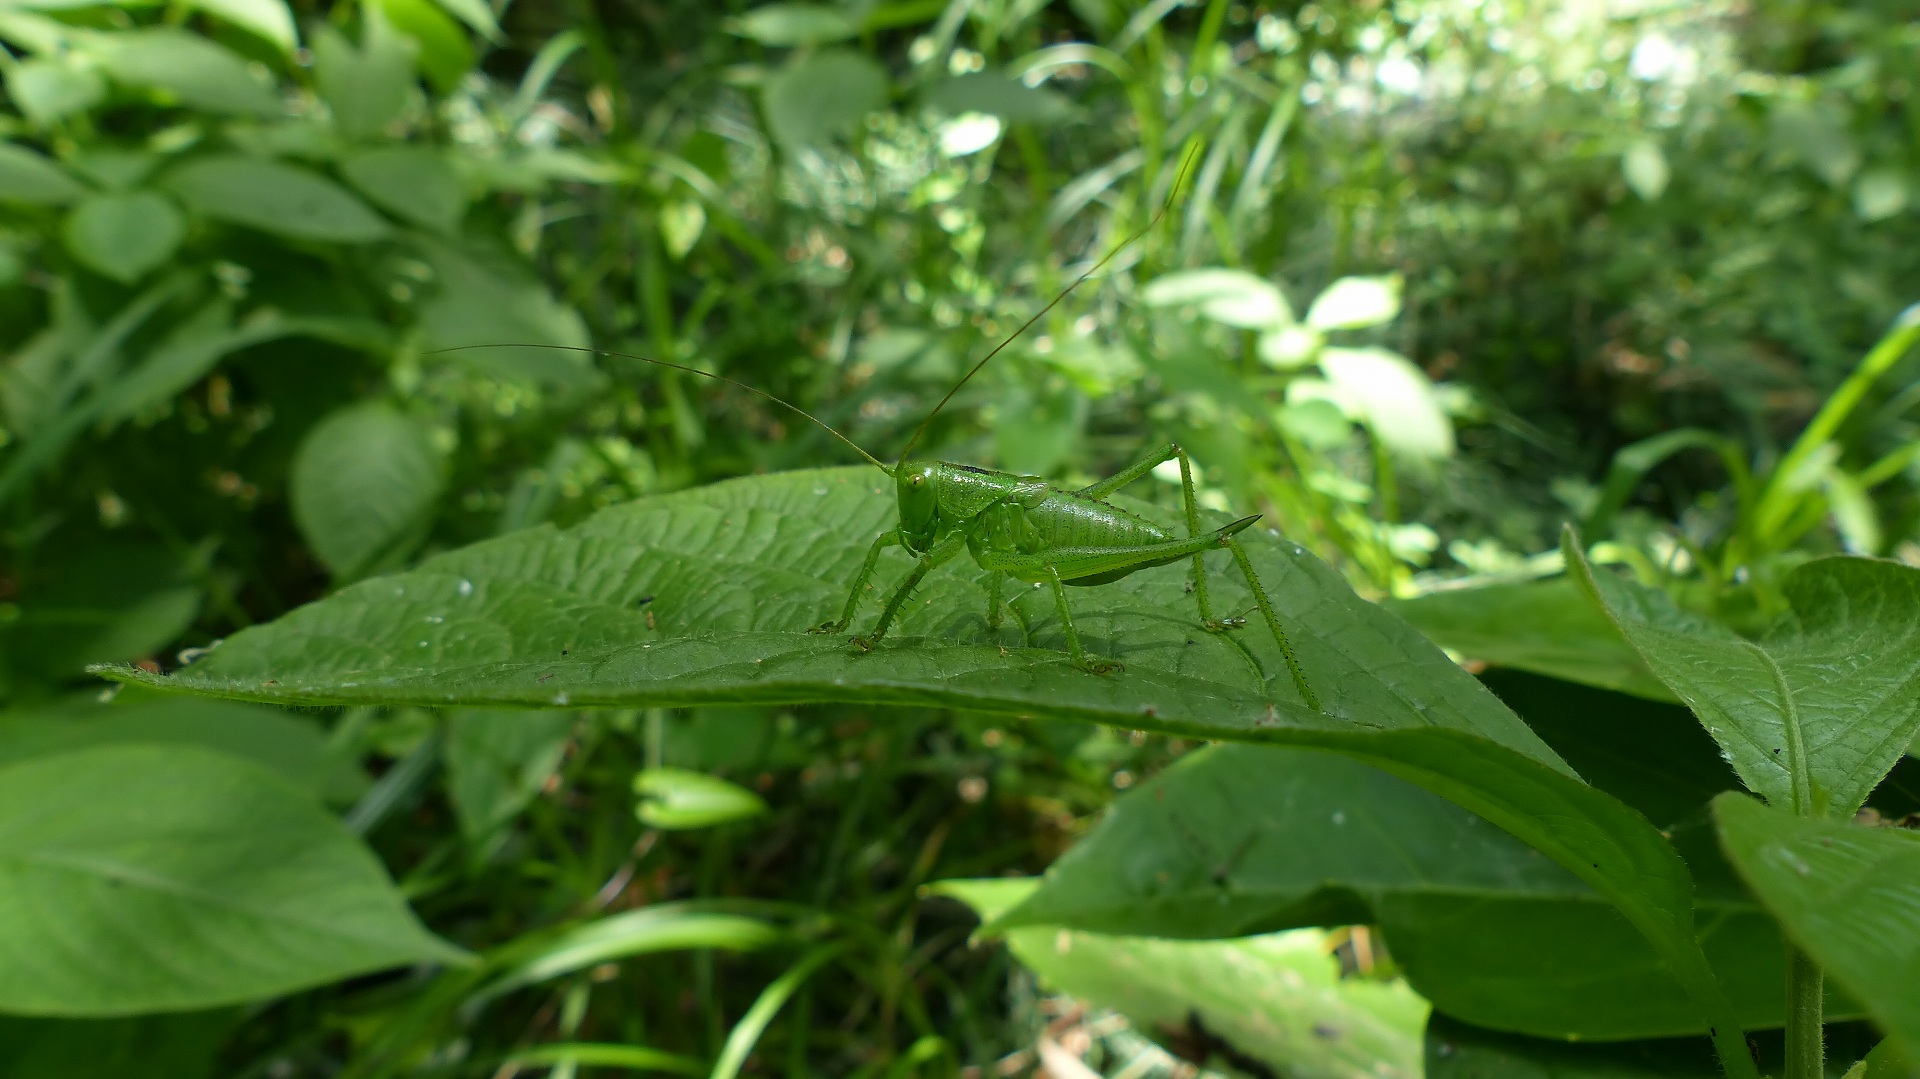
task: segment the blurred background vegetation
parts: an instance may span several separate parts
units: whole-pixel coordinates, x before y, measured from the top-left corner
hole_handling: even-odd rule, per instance
[[[1920,24],[1895,0],[1326,0],[897,0],[829,6],[630,0],[171,1],[18,0],[0,20],[0,700],[21,716],[94,696],[84,664],[128,659],[159,666],[344,584],[453,546],[736,474],[850,462],[831,437],[742,392],[615,354],[636,353],[720,373],[793,400],[886,459],[965,368],[1165,206],[1166,217],[1033,327],[943,412],[923,450],[947,458],[1085,481],[1170,438],[1195,453],[1208,504],[1264,513],[1373,597],[1407,596],[1458,580],[1551,572],[1562,521],[1582,522],[1607,555],[1706,604],[1807,554],[1843,549],[1919,561],[1912,372],[1896,349],[1804,453],[1792,441],[1916,295]],[[841,1075],[985,1065],[1059,1035],[1061,1011],[1003,951],[966,948],[972,916],[916,889],[933,879],[1040,871],[1122,790],[1187,747],[1113,732],[945,715],[823,709],[513,716],[357,712],[316,717],[335,751],[379,776],[341,797],[430,925],[466,947],[490,947],[577,913],[700,896],[857,928],[855,952],[806,985],[761,1040],[753,1069]],[[590,972],[517,994],[479,1023],[405,978],[369,979],[214,1018],[183,1053],[233,1075],[492,1074],[527,1045],[592,1036],[711,1059],[782,962],[703,949]],[[659,763],[725,774],[775,807],[756,821],[678,833],[635,819],[631,775]]]

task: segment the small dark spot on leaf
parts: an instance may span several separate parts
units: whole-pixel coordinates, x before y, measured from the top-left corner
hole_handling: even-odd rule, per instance
[[[550,672],[537,677],[537,682],[540,684],[544,684],[550,681],[555,676]]]
[[[652,602],[656,597],[652,593],[638,598],[634,602],[634,606],[643,606],[648,603]]]
[[[1312,1028],[1315,1036],[1327,1040],[1338,1040],[1341,1036],[1341,1030],[1324,1023],[1316,1023]]]

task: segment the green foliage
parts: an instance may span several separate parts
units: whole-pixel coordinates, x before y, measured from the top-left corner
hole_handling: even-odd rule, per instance
[[[1737,793],[1727,793],[1714,801],[1715,818],[1728,854],[1744,879],[1778,916],[1787,934],[1843,986],[1861,1000],[1901,1054],[1911,1060],[1920,1042],[1920,1012],[1908,988],[1920,972],[1920,954],[1910,928],[1899,923],[1900,911],[1911,909],[1920,881],[1920,837],[1898,828],[1867,828],[1814,820],[1766,807]]]
[[[1913,35],[1904,9],[1814,0],[1774,10],[1456,3],[676,4],[623,10],[452,0],[194,0],[169,6],[40,2],[0,13],[0,766],[19,778],[0,828],[69,827],[34,851],[138,853],[186,893],[53,881],[43,858],[0,892],[27,947],[114,947],[115,978],[0,971],[44,1013],[239,1005],[156,1017],[0,1021],[0,1070],[29,1074],[497,1075],[503,1068],[901,1077],[1012,1070],[1037,1045],[1137,1075],[1141,1031],[1224,1067],[1410,1075],[1425,991],[1428,1073],[1748,1074],[1737,1025],[1782,1021],[1803,1047],[1818,1018],[1781,1005],[1777,927],[1833,973],[1827,1016],[1867,1015],[1897,1035],[1907,927],[1856,915],[1834,875],[1763,881],[1753,868],[1901,839],[1852,824],[1920,810],[1905,742],[1905,569],[1809,559],[1842,551],[1919,560],[1912,380]],[[779,394],[890,458],[964,368],[1165,207],[1159,224],[1041,319],[934,420],[924,450],[1082,485],[1168,440],[1193,453],[1203,507],[1280,529],[1249,543],[1328,712],[1302,707],[1264,633],[1203,634],[1179,566],[1072,592],[1083,634],[1128,669],[1103,678],[1068,669],[1051,604],[1023,595],[996,632],[971,569],[943,570],[872,655],[798,631],[834,612],[866,543],[892,518],[869,473],[817,472],[845,449],[770,401],[593,347],[657,356]],[[922,883],[1044,871],[1052,908],[1000,947],[963,948],[971,917]],[[141,680],[310,707],[311,713],[101,689],[85,669],[137,663]],[[1557,569],[1561,519],[1581,521],[1605,592],[1627,637]],[[352,885],[386,936],[337,946],[309,919]],[[1459,1020],[1594,1038],[1719,1029],[1721,1065],[1699,1039],[1573,1045],[1467,1027]],[[1391,1002],[1390,1037],[1327,1039],[1332,1030],[1360,999]],[[1138,1030],[1037,997],[1032,973],[1132,1015]],[[1223,943],[1212,935],[1363,920],[1372,927]],[[200,897],[267,896],[266,929]],[[1144,512],[1166,521],[1176,487],[1143,480]],[[1831,1029],[1836,1074],[1872,1043]],[[1279,742],[1184,755],[1187,736]],[[101,891],[113,907],[45,900],[54,885]],[[1808,752],[1783,767],[1769,753],[1796,726]],[[1490,670],[1477,685],[1419,634]],[[190,814],[201,839],[141,835]],[[1741,802],[1706,803],[1742,783],[1776,808]],[[1216,572],[1228,615],[1251,599]],[[1671,703],[1694,705],[1731,755]]]
[[[1420,1030],[1426,1018],[1427,1005],[1403,983],[1343,978],[1338,960],[1327,953],[1325,934],[1313,931],[1199,942],[1045,929],[1006,930],[1007,947],[1044,982],[1084,999],[1115,1008],[1161,1036],[1204,1053],[1217,1054],[1242,1071],[1263,1067],[1291,1075],[1338,1078],[1364,1072],[1392,1079],[1420,1075]],[[949,881],[936,890],[969,902],[989,923],[1000,924],[992,909],[1005,901],[1010,881]]]
[[[409,912],[379,863],[329,814],[285,780],[226,754],[186,745],[121,744],[77,749],[7,765],[0,812],[10,824],[0,845],[9,970],[0,1006],[16,1014],[104,1016],[204,1008],[278,994],[348,976],[420,961],[460,961],[461,952],[430,935]]]

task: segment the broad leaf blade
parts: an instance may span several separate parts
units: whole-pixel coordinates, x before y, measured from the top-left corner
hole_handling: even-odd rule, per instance
[[[1161,567],[1069,595],[1088,647],[1125,663],[1123,671],[1101,677],[1073,669],[1048,596],[1020,587],[999,630],[987,629],[984,573],[958,562],[930,576],[894,632],[868,655],[854,651],[844,639],[802,632],[837,612],[869,543],[895,520],[887,483],[870,470],[842,469],[747,478],[608,509],[573,529],[534,528],[434,558],[408,573],[360,583],[270,624],[236,633],[210,656],[168,678],[113,672],[168,688],[242,698],[310,703],[608,705],[833,701],[941,704],[987,711],[1033,713],[1236,740],[1265,738],[1285,729],[1353,733],[1437,727],[1469,732],[1561,769],[1565,766],[1520,720],[1412,628],[1355,596],[1336,574],[1298,547],[1258,530],[1241,534],[1325,708],[1318,714],[1302,706],[1272,638],[1254,627],[1219,636],[1200,629],[1183,566]],[[1233,612],[1254,604],[1222,551],[1209,564],[1217,605]],[[882,561],[882,588],[905,571],[905,555]],[[858,624],[870,625],[877,602],[869,600]]]
[[[1384,604],[1436,642],[1463,657],[1656,700],[1674,700],[1672,692],[1656,678],[1615,626],[1569,578],[1540,581],[1509,582],[1440,591],[1408,599],[1389,600]]]
[[[1720,745],[1745,785],[1775,805],[1816,816],[1850,816],[1899,759],[1920,728],[1920,571],[1894,563],[1855,558],[1823,558],[1797,568],[1786,580],[1785,591],[1794,611],[1761,640],[1755,642],[1678,609],[1666,595],[1590,568],[1569,543],[1570,563],[1656,674],[1688,704]]]
[[[0,1009],[23,1014],[101,1016],[210,1007],[256,999],[404,963],[458,961],[464,953],[436,939],[415,919],[373,855],[307,795],[266,770],[225,754],[186,746],[117,745],[39,758],[0,769]]]
[[[1194,753],[1120,799],[1094,831],[1054,864],[1035,894],[994,921],[992,928],[1045,925],[1116,934],[1187,938],[1231,937],[1301,926],[1365,923],[1382,926],[1394,957],[1414,987],[1446,1012],[1480,1024],[1548,1036],[1615,1039],[1692,1033],[1706,1028],[1682,986],[1663,970],[1660,955],[1593,888],[1501,830],[1440,798],[1369,767],[1320,753],[1268,747],[1223,746]],[[1772,920],[1738,889],[1703,897],[1697,909],[1708,951],[1743,1021],[1755,1027],[1780,1022],[1782,957]]]
[[[1909,1060],[1920,1057],[1920,926],[1913,913],[1920,908],[1920,833],[1898,828],[1869,828],[1847,823],[1807,819],[1764,806],[1749,797],[1730,793],[1715,800],[1714,809],[1725,851],[1754,891],[1780,921],[1787,934],[1838,984],[1863,1001],[1871,1015]]]

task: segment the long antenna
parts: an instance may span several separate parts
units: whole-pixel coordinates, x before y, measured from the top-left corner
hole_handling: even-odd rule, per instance
[[[1144,226],[1125,237],[1094,264],[984,356],[952,387],[916,429],[899,458],[900,465],[904,463],[939,413],[953,398],[982,368],[1050,312],[1084,282],[1099,272],[1121,252],[1153,230],[1169,211],[1199,153],[1200,146],[1196,145],[1189,152],[1164,203]]]
[[[697,368],[640,355],[590,347],[527,343],[503,343],[460,346],[431,350],[428,354],[464,351],[483,348],[540,348],[579,352],[593,355],[612,356],[643,362],[716,380],[749,392],[782,406],[815,424],[845,444],[878,469],[891,476],[894,471],[845,435],[807,411],[773,394],[743,382]]]

